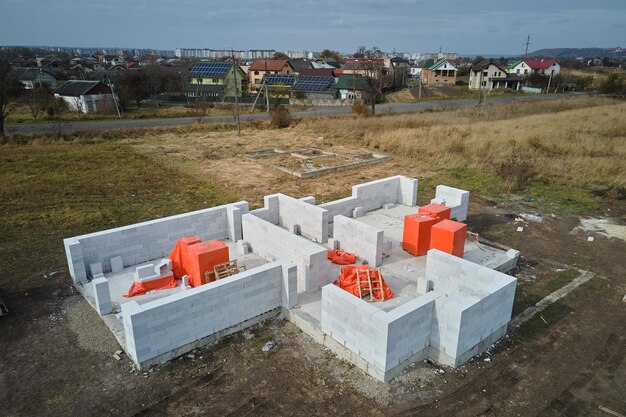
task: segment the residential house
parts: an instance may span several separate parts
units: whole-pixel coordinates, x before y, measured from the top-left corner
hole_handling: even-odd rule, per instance
[[[310,61],[304,58],[289,58],[289,63],[292,67],[293,68],[295,73],[300,74],[302,70],[304,70],[312,68],[311,63]]]
[[[292,74],[296,72],[287,59],[280,60],[266,59],[260,59],[253,62],[248,69],[248,80],[249,88],[255,90],[259,88],[262,83],[263,77],[267,74]]]
[[[300,76],[292,88],[292,97],[299,99],[330,100],[334,100],[336,97],[336,90],[334,89],[335,83],[335,78],[331,76]]]
[[[390,68],[385,65],[385,59],[379,59],[355,58],[349,58],[340,70],[336,71],[336,74],[343,74],[347,75],[356,74],[376,79],[379,82],[378,87],[382,90],[392,85],[392,77],[389,77],[390,73]]]
[[[482,89],[491,90],[501,88],[507,88],[517,90],[520,86],[520,77],[516,74],[509,73],[502,67],[492,62],[487,62],[471,66],[470,70],[469,85],[469,89],[474,90]]]
[[[201,61],[193,65],[190,71],[190,83],[185,87],[185,92],[188,97],[205,97],[214,99],[215,101],[221,100],[225,97],[241,97],[246,88],[246,76],[239,66],[231,62]]]
[[[420,73],[420,78],[423,85],[456,85],[458,69],[446,59],[442,59],[433,63],[428,67],[423,67]]]
[[[509,65],[507,70],[509,73],[516,74],[520,76],[529,76],[532,74],[537,74],[549,76],[557,76],[560,72],[561,67],[557,59],[526,59],[524,60],[519,60]]]
[[[47,70],[40,68],[15,68],[13,71],[18,81],[22,84],[24,89],[33,89],[40,86],[50,88],[48,89],[53,89],[57,87],[57,80],[53,73]]]
[[[44,57],[37,57],[35,58],[36,64],[38,67],[47,68],[61,68],[63,67],[63,63],[59,58],[52,56],[46,56]]]
[[[55,97],[59,97],[66,101],[71,111],[76,111],[84,113],[107,113],[115,111],[115,101],[117,99],[109,86],[100,81],[80,80],[71,80],[54,90]]]
[[[344,100],[351,100],[360,99],[367,100],[369,89],[369,85],[366,79],[360,74],[345,74],[339,76],[333,88],[337,93],[337,98]]]
[[[335,77],[336,75],[336,69],[334,68],[310,68],[308,69],[304,69],[299,71],[299,76],[328,76]]]

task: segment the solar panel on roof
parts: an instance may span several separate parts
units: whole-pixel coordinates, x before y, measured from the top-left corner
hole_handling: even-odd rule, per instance
[[[301,76],[293,87],[293,89],[297,90],[312,91],[323,91],[327,90],[334,85],[335,80],[334,77],[328,76]]]
[[[266,74],[264,78],[267,85],[293,85],[295,81],[295,75],[291,74]]]
[[[192,67],[191,74],[192,77],[204,77],[208,78],[213,77],[220,78],[225,76],[228,72],[232,64],[228,62],[198,62]]]

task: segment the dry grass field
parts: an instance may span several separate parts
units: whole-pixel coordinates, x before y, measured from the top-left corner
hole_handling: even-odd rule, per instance
[[[579,229],[581,216],[610,221],[615,228],[626,226],[626,103],[600,98],[581,97],[561,100],[513,103],[361,118],[356,116],[297,120],[287,129],[272,129],[267,122],[246,122],[239,137],[230,124],[93,132],[58,141],[48,138],[13,136],[0,150],[0,294],[11,312],[0,318],[0,387],[2,416],[114,415],[349,416],[606,416],[598,407],[626,411],[623,387],[626,382],[626,325],[623,314],[625,240]],[[429,201],[437,184],[447,184],[472,191],[467,230],[479,233],[481,238],[521,250],[522,258],[516,274],[519,283],[514,308],[517,313],[572,280],[582,269],[596,273],[594,278],[523,325],[492,350],[488,361],[480,357],[456,370],[420,363],[389,384],[378,383],[350,364],[339,360],[288,322],[275,320],[251,330],[256,336],[250,341],[238,335],[144,372],[133,371],[128,357],[118,361],[111,356],[119,346],[98,315],[70,284],[62,238],[240,200],[259,206],[263,195],[278,192],[300,197],[313,194],[319,202],[348,195],[351,185],[397,174],[420,178],[419,205]],[[302,180],[245,156],[246,152],[266,148],[299,149],[312,147],[346,155],[376,151],[393,156],[389,162]],[[515,217],[529,212],[543,221],[526,223],[520,234]],[[280,341],[279,348],[267,356],[260,348],[270,337]]]

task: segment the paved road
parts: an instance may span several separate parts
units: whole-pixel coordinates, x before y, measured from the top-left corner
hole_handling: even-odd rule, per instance
[[[112,119],[99,121],[69,122],[64,130],[68,132],[74,132],[123,128],[158,127],[167,126],[190,125],[197,123],[198,119],[194,117],[176,118],[141,119],[133,120],[116,120]],[[476,104],[476,99],[462,99],[413,103],[385,103],[376,106],[376,113],[382,113],[417,111],[426,109],[471,106]],[[313,111],[298,112],[293,114],[294,117],[313,117],[342,115],[351,113],[351,107],[320,107]],[[47,123],[40,123],[36,124],[9,124],[6,131],[24,134],[43,134],[51,131],[51,125]],[[486,101],[490,103],[537,100],[547,100],[584,94],[585,93],[561,94],[491,98]],[[233,116],[204,117],[204,123],[228,123],[233,122]],[[267,114],[247,114],[245,112],[241,114],[241,121],[262,120],[269,118]]]

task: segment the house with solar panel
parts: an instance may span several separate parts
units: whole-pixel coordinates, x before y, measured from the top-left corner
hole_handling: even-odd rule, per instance
[[[239,66],[230,62],[202,61],[195,63],[190,72],[190,79],[184,91],[188,97],[203,97],[211,101],[220,101],[227,97],[241,97],[243,93],[247,88],[247,79],[244,73]]]
[[[259,90],[263,83],[263,79],[266,74],[283,74],[287,75],[296,73],[293,67],[287,59],[278,60],[268,59],[262,59],[260,60],[255,60],[248,69],[248,78],[249,88],[252,90]]]
[[[292,97],[297,99],[314,100],[336,100],[335,79],[333,76],[300,76],[292,88]]]

